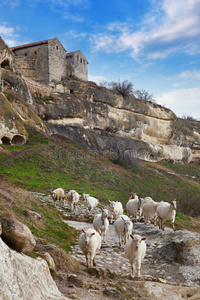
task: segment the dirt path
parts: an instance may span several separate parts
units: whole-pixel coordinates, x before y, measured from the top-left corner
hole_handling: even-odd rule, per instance
[[[78,242],[71,248],[71,254],[83,267],[82,271],[71,274],[57,272],[59,276],[55,279],[60,291],[70,299],[85,300],[117,300],[137,300],[153,300],[155,299],[170,300],[193,299],[200,299],[199,283],[200,273],[199,264],[188,265],[181,266],[181,264],[176,262],[171,252],[173,245],[171,242],[176,236],[179,245],[183,234],[185,239],[185,232],[178,231],[174,232],[171,228],[166,228],[164,232],[150,224],[146,225],[141,222],[133,223],[133,234],[138,234],[146,238],[147,252],[141,268],[141,278],[138,280],[137,278],[133,279],[130,275],[130,265],[128,261],[124,256],[124,248],[118,246],[118,238],[115,232],[113,225],[109,225],[106,242],[101,248],[96,257],[97,266],[90,269],[86,268],[86,264],[85,257],[81,251]],[[89,227],[93,227],[92,222],[94,215],[100,212],[100,208],[96,208],[92,213],[88,215],[82,202],[78,203],[76,212],[72,212],[68,204],[64,206],[57,205],[56,208],[62,212],[65,219],[64,222],[80,231]],[[46,202],[53,205],[51,198],[48,196],[42,196],[41,201]],[[196,238],[195,234],[189,232],[189,238]],[[183,287],[184,284],[191,285],[187,287]],[[192,297],[198,293],[197,297]]]
[[[160,258],[160,257],[156,252],[156,248],[159,248],[162,244],[161,240],[163,235],[167,235],[173,231],[168,228],[163,233],[157,228],[150,224],[146,226],[142,223],[134,223],[133,234],[139,234],[146,237],[147,251],[145,258],[142,265],[141,272],[142,277],[147,279],[150,278],[159,278],[165,280],[174,284],[175,283],[179,284],[184,282],[184,278],[179,272],[179,265],[175,263],[168,263]],[[110,225],[107,234],[107,239],[105,244],[103,244],[99,252],[96,257],[97,269],[108,269],[112,272],[119,274],[124,275],[130,274],[130,265],[128,260],[124,256],[124,251],[123,247],[118,247],[118,238],[115,232],[114,225]],[[85,257],[81,251],[78,242],[72,249],[72,253],[73,257],[77,259],[81,263],[85,265]],[[92,224],[83,222],[69,221],[65,221],[68,225],[80,230],[92,227]]]

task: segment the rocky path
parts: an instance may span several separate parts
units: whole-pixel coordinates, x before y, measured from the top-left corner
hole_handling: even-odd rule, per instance
[[[173,290],[173,295],[169,298],[175,300],[179,299],[177,295],[179,289],[181,299],[183,296],[182,291],[177,287],[184,285],[196,287],[200,286],[200,234],[187,231],[186,230],[174,232],[171,228],[166,228],[164,232],[160,230],[156,227],[150,224],[146,225],[141,222],[133,223],[133,234],[138,234],[146,238],[147,252],[141,268],[141,279],[145,286],[153,288],[159,294],[161,287],[154,283],[159,282],[164,285],[162,288],[163,291],[167,289]],[[118,238],[115,232],[113,225],[109,225],[109,229],[107,233],[107,240],[102,246],[96,257],[96,261],[97,265],[96,270],[102,274],[109,272],[115,274],[119,278],[127,278],[130,273],[130,265],[128,261],[124,256],[124,249],[118,245]],[[80,231],[89,227],[93,227],[92,222],[94,215],[100,212],[100,208],[96,208],[91,214],[87,214],[86,210],[81,200],[77,207],[76,212],[72,212],[68,204],[56,205],[56,208],[63,212],[64,222]],[[76,245],[71,248],[71,255],[84,266],[86,266],[85,257],[81,251],[77,241]],[[42,201],[54,206],[50,197],[37,195]],[[160,298],[141,298],[144,299],[170,299],[163,296]],[[136,286],[135,280],[133,285]],[[190,298],[193,299],[200,299],[200,298]],[[190,299],[189,296],[185,299]],[[75,299],[82,299],[77,297]]]
[[[147,238],[146,242],[147,244],[147,253],[142,265],[141,272],[143,278],[158,278],[161,280],[179,284],[185,280],[180,272],[179,274],[179,268],[178,264],[174,263],[166,263],[166,261],[162,260],[159,255],[155,249],[162,245],[159,241],[159,237],[160,233],[154,226],[150,224],[146,226],[142,223],[135,223],[133,231],[134,234],[139,234],[142,236]],[[103,244],[99,252],[96,257],[97,269],[109,269],[110,272],[114,272],[118,274],[125,275],[130,274],[130,265],[128,260],[124,256],[124,251],[123,247],[118,247],[118,238],[115,232],[114,225],[110,225],[107,234],[107,240],[105,244]],[[85,265],[85,257],[81,251],[78,242],[72,249],[72,255],[80,262]],[[80,230],[92,227],[92,224],[83,222],[71,221],[65,221],[68,225]],[[158,236],[157,238],[152,237],[153,232],[156,232]],[[165,235],[169,234],[171,230],[167,228]]]

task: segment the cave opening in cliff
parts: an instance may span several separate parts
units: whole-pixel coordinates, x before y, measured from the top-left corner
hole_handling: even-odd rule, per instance
[[[1,64],[1,68],[8,69],[10,69],[10,64],[8,59],[5,59]]]
[[[25,141],[23,137],[19,135],[15,135],[12,140],[11,144],[16,145],[21,145],[25,143]]]
[[[4,145],[10,145],[11,143],[11,141],[8,137],[4,136],[4,138],[3,136],[1,140]]]

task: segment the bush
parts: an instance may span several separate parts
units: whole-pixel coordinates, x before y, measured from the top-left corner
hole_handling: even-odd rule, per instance
[[[109,83],[110,82],[104,81],[100,82],[100,84],[99,85],[107,88],[121,95],[125,98],[126,97],[134,94],[133,89],[133,84],[127,80],[125,80],[121,82],[120,81],[116,82],[113,81]]]
[[[137,99],[151,102],[155,103],[155,100],[153,98],[153,94],[149,94],[149,92],[143,89],[139,90],[134,91],[134,94]]]

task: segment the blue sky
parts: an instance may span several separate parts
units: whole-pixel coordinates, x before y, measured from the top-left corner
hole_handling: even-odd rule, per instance
[[[156,102],[173,110],[178,117],[191,116],[200,120],[200,0],[66,0],[0,0],[0,35],[10,47],[57,37],[69,53],[80,49],[88,60],[89,79],[98,83],[104,80],[110,81],[127,80],[131,81],[136,89],[144,89],[154,96]]]

